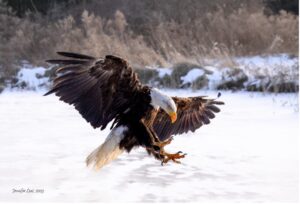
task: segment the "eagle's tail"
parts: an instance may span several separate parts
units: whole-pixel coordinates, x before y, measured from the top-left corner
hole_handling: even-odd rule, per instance
[[[104,143],[97,148],[87,157],[86,162],[87,166],[93,164],[93,167],[97,170],[98,170],[110,162],[115,159],[121,154],[122,154],[124,150],[119,148],[119,144],[124,137],[125,136],[124,132],[127,131],[127,127],[123,126],[120,126],[113,129],[106,139]]]

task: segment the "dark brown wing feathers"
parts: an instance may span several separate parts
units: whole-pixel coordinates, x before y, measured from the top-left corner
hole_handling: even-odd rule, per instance
[[[65,52],[58,52],[56,53],[62,56],[73,58],[81,59],[94,60],[95,60],[95,58],[91,56],[86,55],[77,53]]]
[[[153,123],[153,127],[157,134],[160,139],[163,140],[167,139],[173,135],[185,133],[189,131],[193,132],[204,124],[209,124],[211,119],[215,118],[215,113],[221,112],[217,105],[223,105],[224,103],[220,101],[216,101],[215,99],[207,99],[204,97],[187,97],[189,98],[172,97],[177,106],[177,121],[172,124],[168,116],[163,110],[159,110]]]
[[[135,78],[131,68],[125,60],[114,56],[106,56],[105,59],[97,59],[93,57],[81,54],[64,52],[57,52],[61,55],[68,58],[53,60],[49,60],[46,62],[62,65],[64,65],[55,70],[58,75],[54,80],[52,89],[44,95],[54,93],[61,98],[59,99],[69,104],[73,104],[83,117],[95,128],[99,127],[103,130],[108,123],[116,117],[120,113],[127,109],[132,99],[132,95],[142,87],[136,76]]]

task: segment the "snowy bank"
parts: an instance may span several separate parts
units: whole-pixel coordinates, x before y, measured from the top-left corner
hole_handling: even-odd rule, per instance
[[[26,63],[25,63],[19,71],[16,76],[6,82],[6,86],[4,89],[5,91],[16,90],[36,90],[45,89],[49,86],[50,82],[49,83],[49,78],[47,75],[47,69],[43,67],[33,67],[33,66]]]
[[[212,60],[205,62],[203,66],[191,64],[182,64],[174,66],[171,73],[162,77],[161,70],[158,70],[159,75],[155,79],[151,78],[148,82],[162,87],[177,88],[186,88],[188,87],[193,89],[224,90],[242,90],[253,91],[276,92],[298,92],[299,88],[299,62],[298,57],[281,54],[283,55],[245,57],[233,58],[231,64],[220,61]],[[175,80],[175,84],[171,81],[179,75],[180,80]]]
[[[243,90],[252,91],[275,92],[299,92],[299,62],[298,57],[281,54],[282,55],[245,57],[233,58],[230,65],[221,60],[207,60],[201,65],[186,63],[180,63],[168,68],[156,67],[147,67],[140,69],[135,69],[143,83],[162,88],[190,88],[195,90],[199,89],[206,90]],[[20,70],[16,77],[7,84],[7,89],[23,89],[36,90],[41,88],[46,89],[51,85],[51,80],[49,80],[51,69],[46,69],[42,67],[33,68],[32,66],[25,64]]]

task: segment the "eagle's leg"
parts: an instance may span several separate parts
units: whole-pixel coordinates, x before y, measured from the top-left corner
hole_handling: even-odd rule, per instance
[[[170,144],[173,139],[173,137],[171,137],[164,141],[161,141],[153,129],[148,127],[149,126],[144,125],[145,128],[149,135],[151,139],[151,147],[147,147],[146,150],[147,148],[148,153],[152,153],[154,156],[156,158],[160,160],[162,165],[166,163],[171,160],[172,161],[176,163],[180,163],[181,162],[177,160],[183,158],[184,158],[186,154],[182,154],[182,152],[180,151],[174,154],[167,153],[164,149],[165,146],[169,144]]]
[[[172,142],[173,138],[174,137],[170,137],[170,138],[164,141],[159,141],[161,140],[157,141],[154,141],[154,145],[160,147],[160,148],[164,148],[164,147]]]
[[[162,142],[154,142],[154,146],[159,147],[159,150],[156,154],[158,153],[160,156],[159,158],[161,158],[161,165],[168,163],[170,161],[172,161],[176,163],[181,163],[181,162],[177,160],[183,158],[188,154],[181,152],[183,151],[178,151],[178,152],[173,154],[167,153],[164,149],[165,146],[169,144],[170,144],[173,139],[173,137],[170,138]],[[155,150],[153,147],[153,155],[155,155]]]
[[[151,154],[157,159],[161,161],[163,161],[165,159],[163,155],[161,155],[159,151],[158,151],[153,147],[146,147],[146,149],[149,155],[151,155]]]

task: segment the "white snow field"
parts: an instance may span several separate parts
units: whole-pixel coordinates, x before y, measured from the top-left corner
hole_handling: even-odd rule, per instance
[[[101,131],[93,128],[81,118],[79,114],[73,107],[61,102],[54,96],[43,97],[41,92],[5,92],[0,95],[0,150],[0,202],[12,201],[17,202],[93,202],[196,202],[297,202],[299,189],[298,144],[299,127],[298,94],[269,94],[242,92],[233,93],[229,92],[223,92],[221,98],[226,104],[209,125],[202,127],[194,133],[176,136],[173,141],[167,148],[171,152],[182,151],[188,153],[187,157],[182,160],[182,164],[169,163],[162,167],[158,161],[147,155],[142,148],[133,150],[130,154],[124,153],[121,157],[97,172],[85,166],[85,159],[88,154],[102,143],[110,130]],[[189,91],[175,91],[165,90],[169,94],[182,96],[205,95],[216,98],[217,92]]]

